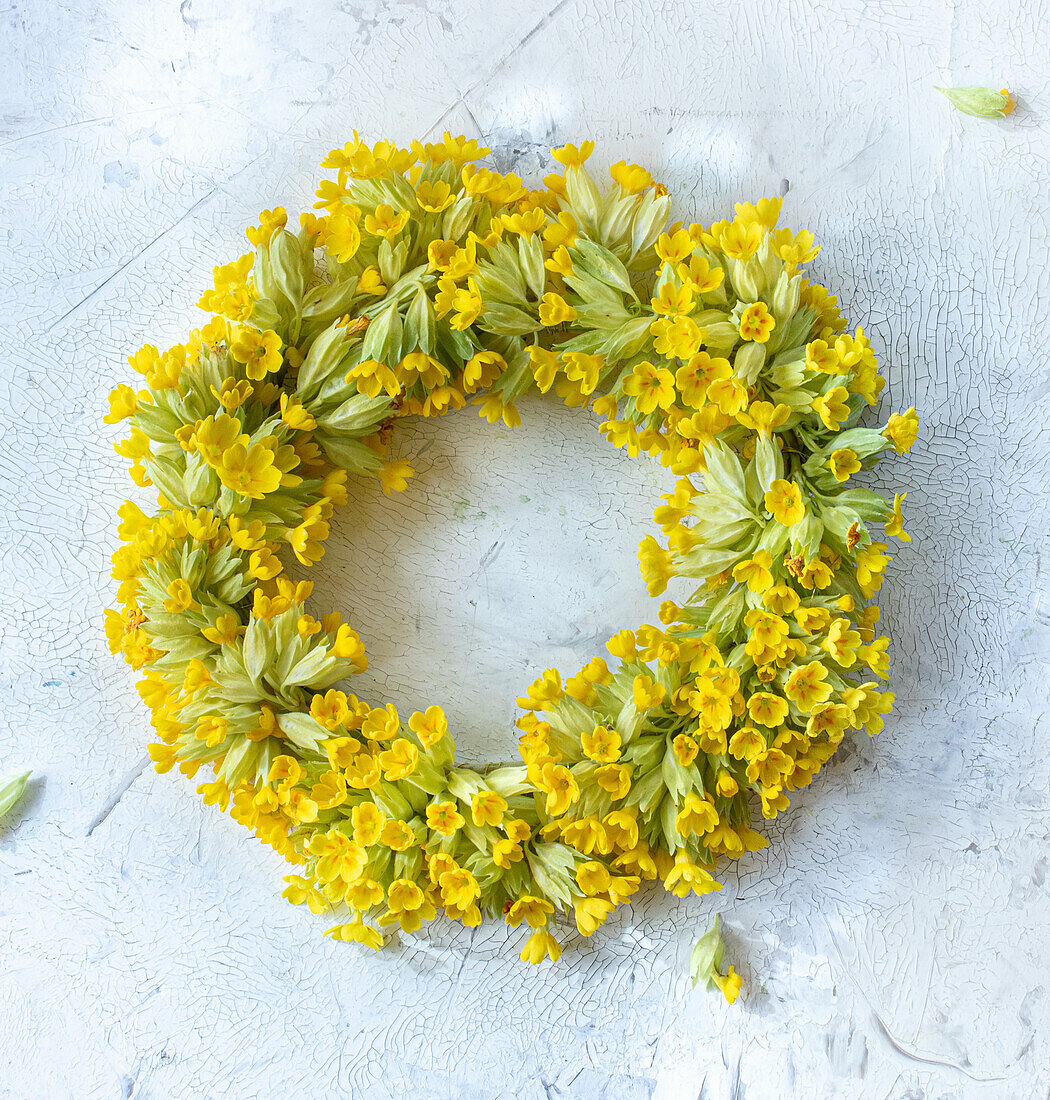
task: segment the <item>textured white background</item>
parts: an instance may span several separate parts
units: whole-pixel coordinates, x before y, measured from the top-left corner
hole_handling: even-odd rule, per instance
[[[1041,0],[839,0],[835,3],[418,0],[414,2],[31,0],[0,13],[0,632],[0,770],[37,769],[29,793],[0,833],[0,1097],[11,1100],[326,1097],[540,1100],[547,1098],[1029,1098],[1050,1089],[1047,688],[1048,250],[1050,10]],[[540,171],[550,144],[596,136],[598,162],[641,160],[675,191],[677,215],[707,220],[730,213],[732,201],[785,192],[785,222],[815,229],[824,247],[815,268],[870,333],[886,364],[888,406],[918,405],[924,425],[912,460],[885,463],[882,485],[906,489],[912,544],[899,552],[883,594],[899,706],[884,735],[846,748],[714,899],[673,904],[653,893],[545,970],[520,966],[518,933],[437,929],[376,956],[320,939],[325,922],[279,899],[280,862],[218,812],[202,809],[190,783],[146,769],[146,721],[128,670],[107,654],[101,631],[114,512],[129,486],[99,418],[128,353],[145,341],[173,343],[199,316],[193,306],[213,267],[246,248],[240,230],[262,206],[309,207],[316,162],[357,127],[372,140],[465,132],[491,145],[499,167]],[[342,516],[319,574],[318,597],[357,617],[373,658],[367,689],[408,708],[441,700],[469,758],[510,753],[513,698],[541,667],[579,665],[619,626],[654,619],[634,566],[634,548],[665,475],[602,446],[589,418],[527,401],[520,431],[490,430],[469,412],[404,432],[399,445],[420,470],[408,493],[391,503],[370,490]],[[687,985],[687,949],[719,908],[745,991],[735,1008]],[[1012,119],[989,123],[953,114],[933,84],[1008,83],[1021,100]]]

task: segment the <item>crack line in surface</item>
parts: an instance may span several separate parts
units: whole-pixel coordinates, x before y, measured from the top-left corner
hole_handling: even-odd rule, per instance
[[[104,288],[126,270],[139,258],[168,234],[176,228],[199,207],[210,199],[220,188],[216,186],[190,207],[175,221],[136,252],[115,271],[94,288],[78,302],[57,319],[45,330],[45,334],[50,332],[92,299]]]
[[[85,836],[90,837],[95,829],[109,816],[133,784],[144,772],[151,762],[147,754],[132,770],[118,788],[110,797],[88,827]]]
[[[515,52],[525,46],[559,14],[566,7],[575,0],[562,0],[544,16],[519,40],[503,54],[497,62],[487,74],[468,88],[461,98],[468,96],[489,82],[503,67]]]

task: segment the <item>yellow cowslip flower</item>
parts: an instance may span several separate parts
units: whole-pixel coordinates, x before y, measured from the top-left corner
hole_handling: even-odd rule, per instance
[[[882,552],[888,548],[886,543],[878,542],[872,542],[868,546],[857,552],[855,560],[857,581],[863,595],[870,598],[881,586],[885,569],[892,557]]]
[[[344,897],[346,904],[351,908],[359,912],[366,911],[379,904],[383,901],[385,894],[382,886],[372,878],[365,877],[347,885]]]
[[[770,436],[775,429],[783,425],[788,419],[792,411],[786,404],[780,403],[776,404],[766,401],[753,401],[745,411],[738,412],[736,416],[738,423],[766,437]]]
[[[657,240],[655,247],[656,254],[663,262],[675,265],[690,257],[695,247],[695,242],[687,230],[680,228],[670,233],[666,232],[661,234]]]
[[[690,357],[687,363],[676,371],[676,383],[684,401],[689,407],[698,409],[704,404],[710,384],[717,380],[730,378],[733,372],[729,361],[723,358],[713,358],[707,353],[701,351]]]
[[[766,227],[760,223],[736,219],[730,223],[723,223],[711,227],[710,236],[715,247],[734,259],[745,261],[751,258],[758,250],[766,233]]]
[[[746,774],[749,781],[767,789],[780,787],[784,778],[794,769],[794,760],[780,749],[770,748],[759,752],[747,765]]]
[[[438,878],[438,883],[442,901],[448,907],[462,911],[468,911],[473,907],[475,899],[480,897],[480,887],[471,872],[459,865],[440,874]]]
[[[505,922],[511,927],[518,927],[524,921],[533,929],[542,928],[547,922],[549,915],[553,913],[554,907],[550,902],[542,898],[524,894],[515,900],[506,911],[504,918]]]
[[[653,351],[667,359],[686,359],[696,354],[704,337],[704,331],[692,318],[679,315],[675,317],[658,317],[648,328],[653,337]]]
[[[797,705],[799,709],[805,713],[811,712],[816,705],[826,702],[832,693],[832,685],[827,682],[827,669],[820,661],[812,661],[792,672],[786,683],[785,690],[786,697]]]
[[[783,227],[772,234],[773,249],[786,264],[789,274],[794,274],[800,265],[810,261],[820,252],[820,246],[814,244],[814,234],[806,229],[795,233],[789,229]]]
[[[578,227],[576,220],[570,211],[564,210],[558,212],[557,217],[552,219],[542,233],[545,249],[552,253],[559,247],[571,247],[576,239]]]
[[[429,804],[426,809],[426,819],[427,827],[442,836],[450,837],[465,824],[465,819],[456,809],[455,803],[451,801],[442,801]]]
[[[414,712],[409,719],[409,729],[416,734],[421,744],[428,749],[440,742],[448,730],[446,717],[441,707],[432,704],[425,712]]]
[[[198,720],[194,735],[196,740],[204,742],[210,748],[220,744],[227,738],[228,724],[224,717],[216,715],[205,715]]]
[[[364,848],[370,847],[378,842],[387,818],[375,803],[366,801],[354,807],[351,813],[351,819],[355,843]]]
[[[358,790],[373,789],[379,785],[381,778],[381,772],[378,762],[373,755],[366,753],[359,753],[348,763],[344,770],[345,777],[350,787]]]
[[[324,223],[323,242],[328,252],[340,263],[349,263],[357,253],[361,244],[361,235],[359,223],[359,212],[354,208],[341,208],[339,213],[332,214]]]
[[[578,146],[572,143],[567,143],[560,147],[551,149],[551,155],[558,162],[567,167],[581,167],[594,151],[594,142],[590,140],[585,140]]]
[[[396,736],[400,728],[400,719],[397,711],[393,704],[388,704],[384,707],[372,708],[368,713],[361,727],[362,736],[370,740],[379,741],[388,741]]]
[[[584,754],[590,759],[600,763],[612,763],[619,759],[621,752],[621,739],[619,733],[599,724],[594,727],[592,731],[584,731],[581,735],[581,744]]]
[[[335,731],[347,724],[350,715],[346,693],[335,689],[329,689],[325,694],[314,694],[311,701],[309,712],[312,718],[329,731]]]
[[[827,464],[836,480],[841,483],[846,481],[854,473],[858,472],[861,468],[861,463],[855,452],[849,448],[840,448],[833,451]]]
[[[222,465],[224,453],[236,443],[247,444],[250,437],[241,434],[241,420],[224,412],[214,417],[210,416],[196,423],[192,435],[192,446],[209,465],[217,469]]]
[[[615,907],[615,903],[606,899],[594,897],[581,897],[574,900],[574,912],[577,928],[581,935],[588,937],[602,925]]]
[[[611,883],[611,876],[607,867],[602,863],[595,861],[589,861],[576,865],[576,879],[582,893],[589,897],[608,892]]]
[[[679,852],[675,857],[674,862],[662,879],[666,890],[680,898],[685,898],[691,891],[698,896],[721,889],[721,884],[715,881],[708,872],[694,863],[685,852]]]
[[[751,592],[762,593],[768,590],[773,584],[771,555],[765,549],[757,549],[751,558],[743,560],[732,568],[732,577],[734,581],[746,585]]]
[[[806,513],[799,487],[796,482],[778,479],[773,481],[764,495],[765,508],[777,522],[788,528],[802,521]]]
[[[406,778],[414,773],[418,767],[419,753],[417,747],[405,738],[396,738],[389,749],[380,752],[378,759],[379,765],[383,769],[384,777],[388,782],[395,782]]]
[[[803,606],[797,606],[792,613],[804,633],[811,635],[819,633],[826,629],[831,619],[831,614],[826,608]]]
[[[267,373],[276,372],[281,368],[283,360],[281,354],[282,341],[280,336],[272,330],[258,331],[248,327],[241,327],[235,333],[229,349],[232,358],[245,365],[245,373],[250,380],[263,380]]]
[[[817,339],[807,344],[806,351],[805,366],[807,370],[831,375],[838,374],[845,374],[835,346],[822,339]]]
[[[679,265],[678,272],[681,278],[688,278],[699,294],[709,294],[721,286],[724,281],[724,271],[721,267],[713,266],[705,256],[695,255],[690,258],[688,265]]]
[[[357,288],[358,292],[374,296],[379,296],[385,294],[387,290],[379,270],[375,265],[369,265],[359,274]]]
[[[526,942],[520,954],[520,959],[534,965],[538,964],[548,957],[554,962],[558,960],[562,952],[561,947],[551,934],[541,930],[533,933]]]
[[[689,704],[692,710],[701,720],[701,732],[726,729],[730,723],[733,715],[731,698],[733,692],[725,692],[720,685],[705,674],[697,679],[694,690],[689,693]]]
[[[562,296],[554,292],[546,292],[542,297],[538,310],[538,316],[542,325],[546,327],[551,327],[577,319],[577,310],[567,303]]]
[[[677,735],[672,742],[672,750],[677,761],[683,768],[689,767],[695,760],[699,752],[699,747],[696,741],[687,734],[683,733]]]
[[[862,640],[858,631],[852,629],[849,619],[840,617],[832,620],[828,628],[826,637],[821,646],[838,664],[844,667],[851,667],[856,661],[856,650],[861,644]]]
[[[259,225],[250,227],[245,230],[248,241],[255,247],[264,247],[269,245],[274,232],[285,227],[287,223],[287,213],[284,207],[277,207],[272,210],[267,209],[262,211],[259,216]]]
[[[566,378],[571,381],[578,382],[582,393],[588,395],[592,393],[597,386],[600,374],[605,365],[605,359],[601,356],[575,352],[569,352],[563,355],[561,361]]]
[[[361,846],[345,834],[334,828],[324,833],[313,834],[309,842],[308,849],[312,855],[318,857],[316,870],[316,874],[319,881],[326,883],[339,879],[348,884],[359,877],[363,871],[367,861],[366,854]]]
[[[760,198],[756,203],[744,202],[736,203],[734,209],[738,221],[744,224],[754,224],[768,231],[772,231],[779,217],[783,200],[782,196]]]
[[[722,993],[727,1003],[732,1004],[736,1001],[742,986],[742,979],[731,963],[725,976],[718,973],[712,974],[712,980]]]
[[[276,577],[283,569],[283,565],[272,550],[268,547],[264,547],[251,553],[249,560],[249,571],[252,576],[260,580],[270,580]]]
[[[452,191],[448,183],[443,180],[425,181],[418,184],[415,195],[418,206],[427,213],[437,214],[442,212],[455,202],[456,196]]]
[[[281,421],[290,428],[301,431],[312,431],[316,426],[316,420],[305,408],[297,398],[286,393],[282,393],[280,399]]]
[[[492,860],[497,867],[508,869],[516,862],[521,862],[525,857],[520,843],[510,838],[502,838],[493,843],[492,854]]]
[[[730,418],[735,417],[748,406],[748,389],[742,381],[734,376],[728,378],[715,380],[707,388],[707,399],[714,404],[725,417]]]
[[[849,417],[850,413],[848,402],[849,394],[845,387],[835,386],[827,393],[816,398],[811,402],[811,406],[818,415],[826,428],[830,431],[838,431],[841,423]]]
[[[547,669],[528,687],[526,696],[517,698],[517,706],[524,710],[546,710],[546,703],[555,702],[563,696],[563,691],[560,673],[555,669]]]
[[[137,393],[125,384],[119,384],[109,395],[109,413],[103,417],[103,421],[109,425],[131,416],[136,412],[139,403],[152,404],[152,397],[146,389]]]
[[[622,160],[613,164],[610,168],[610,177],[621,187],[623,196],[637,193],[652,185],[654,181],[650,173],[642,166],[635,164],[629,164]]]
[[[364,222],[365,230],[374,236],[381,237],[391,242],[405,227],[408,223],[410,214],[407,210],[396,210],[388,204],[378,204],[373,213],[365,215]]]
[[[759,692],[751,695],[747,701],[747,710],[752,721],[759,725],[771,728],[781,725],[789,713],[789,705],[786,699],[768,692]]]
[[[323,773],[319,781],[311,786],[310,797],[321,811],[332,809],[345,803],[347,796],[347,788],[344,776],[338,771],[330,770]]]
[[[797,593],[791,587],[781,584],[768,589],[764,591],[762,601],[764,606],[777,615],[793,614],[800,604],[800,599]]]
[[[364,671],[368,665],[364,646],[356,632],[346,624],[341,624],[338,628],[332,646],[332,654],[337,657],[350,660],[356,666],[358,671]]]
[[[417,883],[407,878],[393,880],[387,892],[388,912],[379,917],[377,923],[384,925],[397,922],[404,932],[417,932],[423,920],[433,920],[436,910]]]
[[[325,911],[328,907],[327,903],[322,895],[302,876],[290,875],[283,878],[288,885],[281,895],[293,905],[299,905],[307,903],[311,911],[316,915]]]
[[[635,706],[641,711],[650,710],[660,705],[666,697],[666,690],[664,685],[644,674],[639,674],[634,677],[632,684],[632,695]]]
[[[687,839],[693,835],[701,836],[713,830],[719,824],[719,816],[712,803],[691,791],[685,798],[682,808],[675,818],[675,828],[678,834]]]
[[[428,269],[434,271],[447,272],[453,258],[459,250],[459,246],[456,240],[439,239],[431,240],[427,247]]]
[[[716,793],[721,797],[729,799],[734,797],[739,791],[739,785],[733,775],[727,770],[723,768],[718,771],[716,782]]]
[[[893,445],[899,454],[907,453],[914,444],[917,437],[918,425],[918,419],[914,406],[902,414],[895,413],[891,415],[882,433]]]
[[[401,391],[401,385],[393,371],[386,364],[370,359],[362,362],[347,372],[345,379],[346,383],[354,382],[359,392],[373,399],[383,392],[392,397],[397,396]]]
[[[324,934],[329,935],[335,940],[342,942],[355,942],[373,949],[377,950],[382,946],[383,940],[381,933],[376,929],[365,924],[359,920],[338,925],[326,930]]]
[[[661,287],[659,295],[651,298],[651,308],[655,313],[667,316],[691,313],[693,306],[693,295],[694,289],[691,284],[686,283],[681,286],[675,286],[672,282],[667,282]]]
[[[498,352],[483,350],[474,354],[464,365],[460,383],[464,393],[473,393],[479,389],[488,389],[507,369],[507,362]]]
[[[261,520],[253,520],[246,525],[240,516],[231,515],[227,522],[232,542],[240,549],[248,551],[257,549],[266,544],[267,528]],[[218,465],[221,461],[221,452],[214,464]]]
[[[804,587],[810,590],[815,588],[823,590],[829,586],[833,578],[832,570],[826,562],[819,558],[815,558],[805,564],[798,576],[799,583]]]
[[[164,610],[172,614],[177,614],[193,607],[195,603],[192,590],[186,580],[182,578],[177,578],[170,583],[167,588],[168,596],[163,602]]]
[[[658,408],[667,410],[675,401],[674,375],[664,367],[655,367],[651,362],[643,361],[636,365],[623,382],[623,392],[628,396],[635,398],[638,411],[643,415],[649,415]]]
[[[405,851],[416,843],[416,837],[412,829],[406,822],[398,820],[389,820],[384,826],[380,838],[383,844],[395,851]]]
[[[500,220],[506,231],[522,236],[531,236],[539,231],[547,224],[548,218],[547,212],[541,208],[534,209],[512,214],[504,214]]]
[[[908,493],[895,494],[892,510],[886,517],[885,526],[886,535],[899,538],[901,541],[910,542],[912,537],[903,529],[903,518],[901,508],[902,503]]]
[[[637,657],[636,636],[631,630],[625,629],[619,632],[608,640],[606,647],[610,654],[624,662],[634,661]]]
[[[746,613],[744,620],[745,625],[752,630],[752,637],[759,646],[771,648],[779,647],[787,637],[789,632],[788,624],[778,615],[770,611],[754,608]]]
[[[748,306],[741,315],[738,330],[742,340],[760,343],[766,343],[769,339],[776,324],[775,319],[764,302],[758,301]]]
[[[509,805],[504,798],[494,791],[488,790],[478,791],[472,798],[471,805],[471,818],[474,824],[479,827],[487,825],[497,827],[501,825],[504,815]]]
[[[282,473],[276,462],[277,456],[273,448],[265,443],[257,443],[248,448],[244,443],[237,441],[223,451],[216,469],[220,479],[225,486],[240,495],[258,499],[276,490],[281,483]]]
[[[633,769],[629,766],[616,763],[602,766],[596,769],[594,773],[594,778],[599,787],[612,797],[614,801],[622,800],[630,792]]]
[[[540,770],[538,786],[546,793],[545,810],[548,817],[559,817],[565,814],[571,805],[579,799],[580,789],[573,774],[563,764],[545,763]]]

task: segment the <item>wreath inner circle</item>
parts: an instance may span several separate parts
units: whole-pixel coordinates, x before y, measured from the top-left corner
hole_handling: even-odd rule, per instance
[[[514,701],[537,672],[550,665],[572,670],[603,649],[605,640],[625,623],[657,622],[657,602],[649,598],[637,569],[624,568],[661,492],[671,491],[676,479],[646,454],[632,458],[599,435],[596,421],[542,395],[528,392],[517,403],[523,423],[514,429],[488,424],[466,410],[445,418],[401,418],[386,451],[416,467],[404,493],[383,494],[374,478],[350,478],[348,504],[334,513],[323,559],[306,567],[285,550],[278,551],[290,579],[314,582],[307,608],[315,614],[337,607],[365,641],[370,664],[363,673],[337,686],[370,700],[389,699],[406,715],[422,703],[439,701],[456,736],[457,756],[474,765],[507,758],[516,739]]]
[[[489,151],[447,133],[441,143],[368,146],[357,137],[326,157],[315,206],[292,232],[283,208],[265,211],[246,232],[253,251],[214,270],[214,285],[199,301],[212,318],[168,351],[147,345],[129,358],[147,387],[114,389],[106,422],[129,421],[130,436],[116,445],[137,485],[156,490],[157,511],[122,505],[114,570],[121,610],[106,613],[109,643],[136,671],[158,740],[149,749],[158,771],[212,772],[197,789],[294,864],[284,896],[338,917],[328,934],[376,948],[393,926],[411,934],[439,913],[472,927],[488,916],[531,929],[520,956],[531,963],[561,956],[555,918],[565,912],[588,937],[648,879],[681,897],[718,890],[717,865],[766,845],[754,822],[780,814],[854,729],[877,734],[890,707],[887,645],[873,598],[890,558],[870,528],[905,541],[900,504],[851,482],[889,450],[908,451],[917,436],[915,409],[892,415],[882,428],[859,425],[885,385],[862,327],[849,334],[832,295],[801,273],[818,251],[810,232],[777,228],[781,199],[738,204],[733,218],[707,226],[667,224],[670,196],[643,167],[617,162],[604,189],[585,167],[594,143],[552,150],[562,169],[535,188],[478,163]],[[372,476],[388,494],[404,490],[414,470],[386,452],[398,419],[439,416],[472,404],[489,423],[519,424],[518,399],[534,388],[592,416],[610,444],[660,461],[678,480],[653,513],[662,538],[643,537],[637,556],[650,595],[661,595],[673,576],[697,583],[685,602],[662,601],[658,624],[620,631],[572,677],[549,668],[518,698],[519,760],[474,769],[457,762],[453,734],[438,704],[407,715],[351,690],[368,657],[354,625],[309,604],[311,583],[288,576],[291,560],[308,569],[322,558],[335,511]],[[720,940],[703,965],[731,1001],[741,986],[732,968],[722,976]]]

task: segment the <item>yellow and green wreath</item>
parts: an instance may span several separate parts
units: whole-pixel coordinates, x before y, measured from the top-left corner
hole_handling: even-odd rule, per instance
[[[113,561],[122,611],[107,612],[109,645],[144,675],[138,686],[158,738],[149,751],[158,771],[214,772],[198,790],[295,865],[284,896],[337,916],[332,936],[378,948],[389,925],[412,933],[438,913],[473,927],[486,915],[533,929],[520,955],[531,963],[560,956],[553,918],[570,910],[585,937],[650,879],[681,897],[717,890],[716,864],[766,845],[751,819],[776,817],[854,728],[877,734],[894,697],[878,685],[888,674],[887,638],[877,636],[878,608],[870,603],[890,558],[870,526],[905,540],[899,504],[850,482],[891,447],[904,453],[916,439],[915,409],[891,416],[884,428],[858,426],[884,385],[863,329],[848,335],[833,296],[799,272],[817,253],[811,233],[777,229],[779,198],[737,205],[735,218],[708,226],[667,224],[670,197],[642,166],[617,163],[604,190],[584,167],[594,143],[553,150],[563,169],[536,189],[476,163],[489,152],[462,137],[402,149],[384,140],[371,148],[356,138],[326,157],[316,207],[291,233],[283,208],[264,212],[246,236],[255,250],[219,268],[199,305],[214,316],[176,348],[144,347],[129,358],[147,388],[116,387],[106,422],[130,421],[130,436],[116,445],[137,485],[156,489],[159,508],[152,516],[125,502]],[[412,467],[383,457],[393,424],[402,416],[438,416],[473,402],[490,422],[519,423],[515,400],[534,387],[593,414],[611,444],[655,456],[680,479],[653,516],[665,539],[640,541],[640,569],[653,596],[677,575],[700,583],[684,604],[662,603],[660,623],[620,632],[571,679],[547,669],[520,700],[520,761],[476,769],[458,765],[444,713],[436,704],[403,720],[393,704],[370,704],[340,686],[367,666],[362,640],[337,614],[307,611],[310,584],[288,579],[289,553],[306,567],[321,559],[334,511],[375,475],[386,492],[403,490]],[[732,1001],[741,979],[709,973]]]

